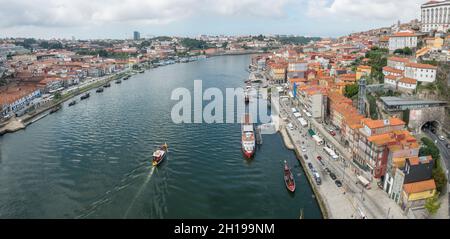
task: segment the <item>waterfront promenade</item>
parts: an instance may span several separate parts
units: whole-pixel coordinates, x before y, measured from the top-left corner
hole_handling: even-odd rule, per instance
[[[126,70],[110,75],[102,77],[90,79],[81,83],[70,88],[65,89],[62,93],[60,99],[49,102],[39,107],[32,112],[19,117],[13,117],[3,124],[0,128],[0,135],[11,133],[24,129],[35,120],[45,117],[51,109],[81,94],[101,86],[120,77],[130,71],[127,68]]]
[[[356,218],[380,219],[389,218],[399,219],[404,218],[416,218],[412,213],[405,215],[394,201],[390,200],[384,192],[375,185],[369,190],[364,189],[361,184],[358,183],[357,176],[352,169],[349,162],[349,157],[344,160],[333,160],[321,150],[323,146],[319,146],[306,134],[309,127],[303,128],[295,118],[290,110],[291,106],[288,102],[281,102],[281,113],[283,117],[287,119],[286,123],[290,123],[295,127],[291,130],[287,129],[288,134],[294,145],[296,151],[300,152],[300,159],[306,164],[311,163],[318,172],[322,180],[322,184],[318,185],[312,180],[313,186],[320,195],[318,195],[322,200],[330,218]],[[340,153],[345,157],[349,153],[330,135],[328,136],[323,126],[314,120],[308,119],[309,122],[327,142],[331,142]],[[342,183],[343,187],[338,187],[325,170],[327,168],[333,172]],[[308,167],[304,167],[306,173],[313,179],[312,172]],[[319,163],[316,156],[321,156],[324,164]],[[302,146],[306,148],[306,152],[302,152]],[[334,140],[327,141],[330,137]],[[304,156],[308,156],[306,160]]]

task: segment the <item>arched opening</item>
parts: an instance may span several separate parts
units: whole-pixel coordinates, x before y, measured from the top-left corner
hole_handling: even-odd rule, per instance
[[[432,134],[436,134],[440,129],[440,123],[437,121],[428,121],[423,124],[421,128],[421,131],[424,132],[428,131],[434,133]]]

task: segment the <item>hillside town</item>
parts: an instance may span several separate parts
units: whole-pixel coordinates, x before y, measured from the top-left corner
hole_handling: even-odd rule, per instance
[[[344,183],[343,195],[340,204],[347,205],[346,197],[352,197],[361,218],[387,218],[403,218],[413,218],[448,217],[449,210],[447,181],[450,164],[449,151],[450,120],[450,1],[429,1],[420,7],[421,18],[405,23],[397,22],[391,26],[354,33],[337,38],[313,38],[294,36],[199,36],[195,38],[167,37],[141,38],[139,32],[133,32],[133,40],[98,40],[9,38],[0,40],[0,127],[6,127],[12,122],[51,106],[65,98],[65,94],[76,92],[88,87],[124,74],[138,73],[142,70],[171,64],[202,60],[208,57],[238,54],[254,54],[249,70],[263,75],[271,89],[278,89],[283,96],[282,106],[285,110],[286,132],[294,142],[298,134],[309,135],[313,146],[320,145],[322,150],[336,162],[330,162],[335,171],[343,170],[344,179],[348,175],[347,182],[333,181],[336,185]],[[327,185],[318,183],[318,176],[312,171],[311,177],[319,193],[325,198],[324,203],[333,218],[356,217],[352,210],[348,215],[343,215],[327,194]],[[309,157],[313,168],[321,168],[321,162],[313,160],[323,152]],[[366,194],[366,199],[359,199],[357,189]],[[306,146],[300,143],[300,152]],[[385,205],[396,205],[388,209]],[[362,187],[354,188],[356,184]]]
[[[363,184],[364,188],[382,192],[373,194],[373,201],[387,205],[381,198],[387,198],[396,203],[401,212],[393,218],[423,218],[435,214],[441,205],[448,219],[447,175],[450,162],[448,157],[450,125],[449,97],[450,77],[450,1],[440,2],[432,1],[421,5],[422,19],[404,23],[397,23],[389,27],[351,34],[337,39],[322,39],[302,46],[286,45],[274,52],[254,57],[252,67],[263,73],[271,84],[277,86],[282,94],[288,96],[286,103],[287,121],[291,137],[297,131],[310,134],[311,139],[319,145],[325,145],[324,150],[327,155],[342,161],[341,167],[349,167],[353,172],[356,184]],[[321,184],[320,176],[312,169],[317,185]],[[305,152],[303,145],[299,151]],[[306,153],[303,158],[309,158]]]

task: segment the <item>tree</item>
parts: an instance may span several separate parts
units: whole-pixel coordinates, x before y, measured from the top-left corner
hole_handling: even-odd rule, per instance
[[[412,51],[409,47],[405,47],[404,49],[403,47],[403,54],[406,55],[412,55],[413,52]]]
[[[447,183],[447,181],[445,173],[443,169],[440,166],[432,170],[432,178],[434,179],[436,186],[436,190],[439,192],[443,192]]]
[[[344,94],[347,98],[351,98],[356,95],[357,95],[359,91],[359,87],[358,84],[351,84],[353,85],[349,85],[345,86]]]
[[[427,199],[426,200],[425,207],[427,210],[431,215],[435,214],[438,210],[440,208],[441,204],[442,203],[438,202],[438,194],[437,194],[432,197]]]
[[[446,175],[441,165],[440,153],[438,148],[437,147],[431,139],[424,137],[420,139],[423,144],[423,145],[419,150],[419,156],[426,156],[430,155],[433,159],[435,163],[432,172],[432,177],[434,180],[436,184],[436,189],[438,192],[442,192],[444,190],[447,183]]]
[[[392,53],[397,54],[403,55],[404,54],[403,49],[397,49]]]

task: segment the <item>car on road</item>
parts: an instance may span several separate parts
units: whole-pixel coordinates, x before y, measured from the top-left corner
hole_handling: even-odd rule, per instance
[[[321,185],[321,180],[320,175],[316,172],[314,172],[313,175],[317,185]]]
[[[342,187],[342,182],[340,180],[336,180],[335,183],[337,187]]]
[[[308,160],[308,156],[306,155],[307,154],[303,155],[303,158],[306,160]]]
[[[302,146],[302,152],[306,152],[306,150],[307,152],[306,147]]]
[[[446,138],[442,135],[441,134],[438,138],[442,141],[446,140],[444,139]]]
[[[335,134],[334,130],[329,130],[328,132],[331,134],[329,135],[336,136],[336,132]]]
[[[322,157],[321,156],[317,156],[317,160],[321,161],[322,159]]]
[[[312,164],[313,163],[308,163],[308,167],[312,170],[314,168]]]
[[[293,130],[294,128],[294,126],[290,123],[287,125],[288,129]]]
[[[329,173],[329,177],[330,176],[332,180],[336,180],[337,178],[335,174],[333,173]]]
[[[331,172],[332,171],[328,168],[325,168],[325,170],[329,175]]]

